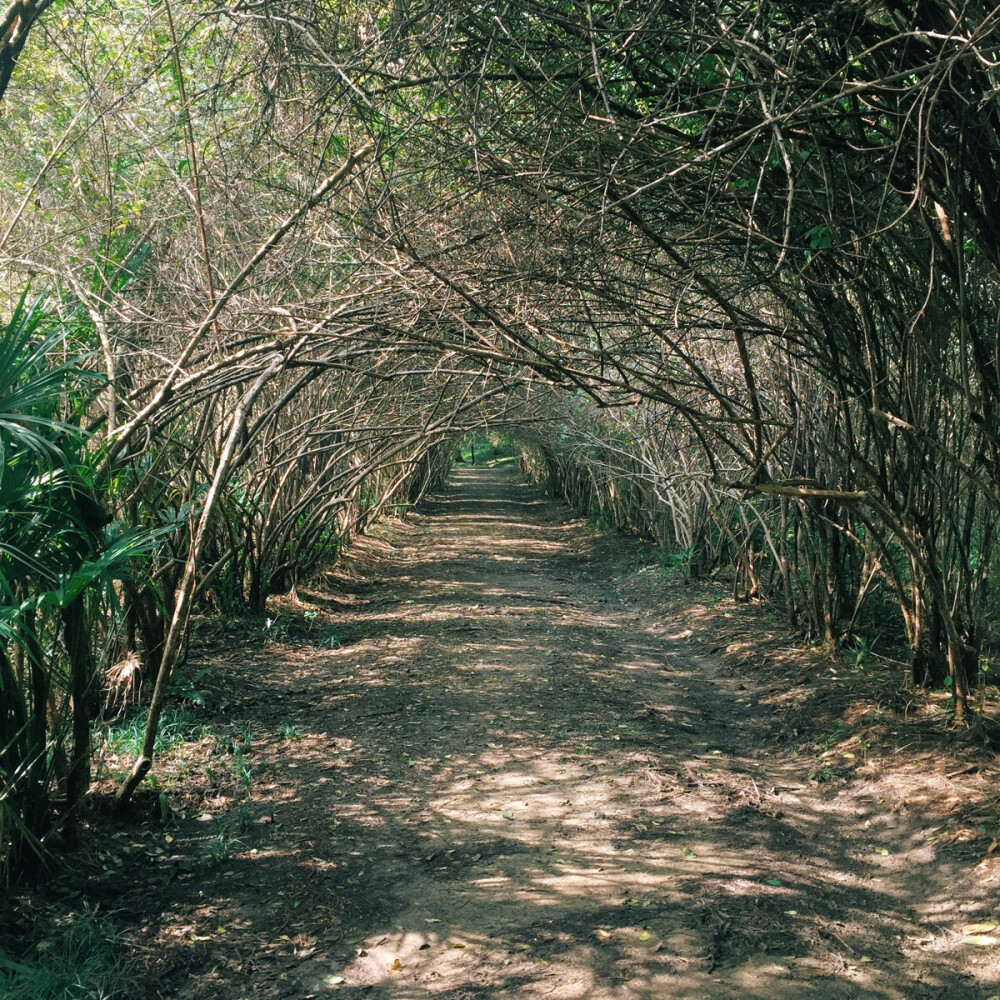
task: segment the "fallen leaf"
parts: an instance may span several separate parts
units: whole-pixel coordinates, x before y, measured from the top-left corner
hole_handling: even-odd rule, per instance
[[[652,934],[647,930],[643,930],[639,936],[639,941],[647,941],[652,938]]]
[[[995,930],[998,926],[996,922],[986,921],[984,922],[972,923],[964,925],[961,932],[966,935],[986,933]]]
[[[609,940],[612,936],[612,934],[604,929],[596,928],[594,933],[598,940],[603,941]]]
[[[465,942],[457,941],[450,942],[453,949],[464,949],[466,946]]]
[[[972,935],[963,938],[961,943],[980,946],[990,946],[1000,944],[1000,938],[988,935]]]
[[[695,858],[696,856],[695,852],[691,848],[687,847],[683,850],[683,856],[686,858]]]
[[[882,856],[888,856],[889,852],[887,848],[879,848],[874,852]]]
[[[391,967],[391,971],[397,972],[402,971],[403,967],[399,959],[397,957],[392,963]]]
[[[511,810],[503,810],[502,815],[506,820],[513,821],[514,819],[514,815]]]
[[[766,882],[767,884],[772,886],[779,887],[783,885],[782,881],[779,879],[773,878],[771,879],[767,879]]]
[[[345,977],[337,975],[333,975],[328,977],[325,981],[328,985],[339,985],[345,983]]]

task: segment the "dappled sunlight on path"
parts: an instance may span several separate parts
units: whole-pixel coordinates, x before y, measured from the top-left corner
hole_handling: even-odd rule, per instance
[[[214,883],[202,885],[206,926],[244,927],[250,958],[187,982],[178,997],[344,997],[395,1000],[542,997],[566,1000],[681,998],[982,998],[995,991],[995,967],[971,968],[954,934],[944,933],[955,876],[922,838],[923,822],[810,782],[807,767],[766,741],[767,711],[751,680],[730,677],[692,636],[698,615],[676,621],[621,591],[614,575],[635,569],[615,547],[504,470],[457,471],[451,491],[425,504],[407,524],[360,545],[380,554],[351,595],[314,595],[335,605],[339,647],[275,648],[245,709],[265,731],[294,727],[295,740],[265,734],[255,745],[259,825],[252,849],[236,852]]]

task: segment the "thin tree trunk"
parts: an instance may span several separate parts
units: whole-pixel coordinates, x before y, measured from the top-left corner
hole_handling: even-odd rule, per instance
[[[117,797],[120,804],[126,804],[152,765],[156,734],[174,668],[180,659],[201,555],[208,537],[208,527],[221,491],[228,479],[235,454],[254,402],[269,380],[286,362],[301,344],[301,339],[287,354],[261,374],[244,396],[233,415],[228,436],[221,453],[212,482],[207,494],[177,593],[177,597],[171,622],[163,648],[154,690],[150,703],[141,751],[128,777],[121,787]]]
[[[90,714],[89,697],[96,669],[86,628],[84,595],[80,594],[62,612],[64,639],[70,665],[69,693],[71,698],[73,747],[67,774],[67,814],[71,820],[86,794],[91,780]]]

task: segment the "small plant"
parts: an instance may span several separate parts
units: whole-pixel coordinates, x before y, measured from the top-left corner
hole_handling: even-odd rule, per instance
[[[854,668],[865,672],[871,665],[871,660],[876,640],[869,640],[862,636],[854,636],[854,647],[850,652],[853,656],[853,664]]]
[[[976,682],[978,693],[978,706],[980,713],[985,712],[988,695],[988,683],[989,675],[992,665],[990,657],[985,655],[981,655],[978,660],[978,668]],[[995,687],[992,693],[996,693]]]
[[[252,766],[241,749],[237,748],[234,752],[234,768],[237,779],[243,787],[249,797],[252,784]]]
[[[264,636],[265,644],[270,643],[274,643],[285,642],[288,637],[288,623],[278,618],[267,617],[265,621],[264,630]]]
[[[245,846],[244,842],[230,834],[224,823],[220,819],[217,823],[217,832],[209,842],[209,855],[213,864],[219,864],[226,860],[234,853]]]
[[[985,837],[989,838],[992,842],[990,850],[988,853],[992,852],[1000,839],[1000,826],[995,823],[987,824],[977,824],[977,830]]]
[[[664,574],[679,574],[685,579],[689,579],[691,575],[691,568],[694,558],[694,546],[690,546],[673,552],[661,552],[661,566]]]
[[[234,747],[238,745],[245,751],[250,750],[253,740],[253,733],[249,722],[245,722],[234,727],[232,739]]]
[[[87,912],[79,915],[55,936],[40,942],[31,955],[15,960],[0,950],[0,995],[6,1000],[105,1000],[126,995],[126,984],[118,953],[116,936],[106,922],[95,918],[94,914]]]
[[[253,735],[249,723],[245,723],[235,728],[231,741],[231,749],[233,760],[233,768],[237,780],[244,790],[247,802],[251,801],[253,772],[252,763],[247,757],[252,747]]]
[[[244,833],[248,831],[253,825],[253,818],[249,802],[246,802],[237,809],[233,815],[233,825],[239,832]]]
[[[206,667],[191,673],[184,670],[178,670],[175,675],[170,687],[171,694],[182,701],[188,702],[199,707],[206,707],[206,696],[201,687],[202,682],[210,675],[211,669]]]
[[[342,643],[339,633],[335,630],[331,630],[323,640],[321,643],[322,647],[333,649],[341,647]]]
[[[841,720],[837,718],[834,722],[830,730],[817,741],[817,745],[822,752],[829,752],[832,748],[841,743],[853,734],[853,729]]]
[[[591,510],[588,516],[588,521],[591,527],[595,530],[602,533],[610,533],[614,527],[613,520],[607,512],[601,509]]]
[[[827,766],[818,769],[810,775],[810,780],[820,783],[826,783],[835,780],[839,775],[838,771],[832,767]]]
[[[290,720],[283,720],[279,729],[279,735],[286,740],[298,740],[301,736],[301,730]]]

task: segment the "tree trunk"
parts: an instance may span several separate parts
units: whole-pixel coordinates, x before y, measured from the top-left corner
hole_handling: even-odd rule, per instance
[[[88,791],[91,778],[90,711],[89,698],[96,671],[86,627],[85,602],[82,593],[62,611],[65,644],[70,666],[69,692],[71,701],[73,746],[67,776],[67,812],[72,830],[74,814]]]

